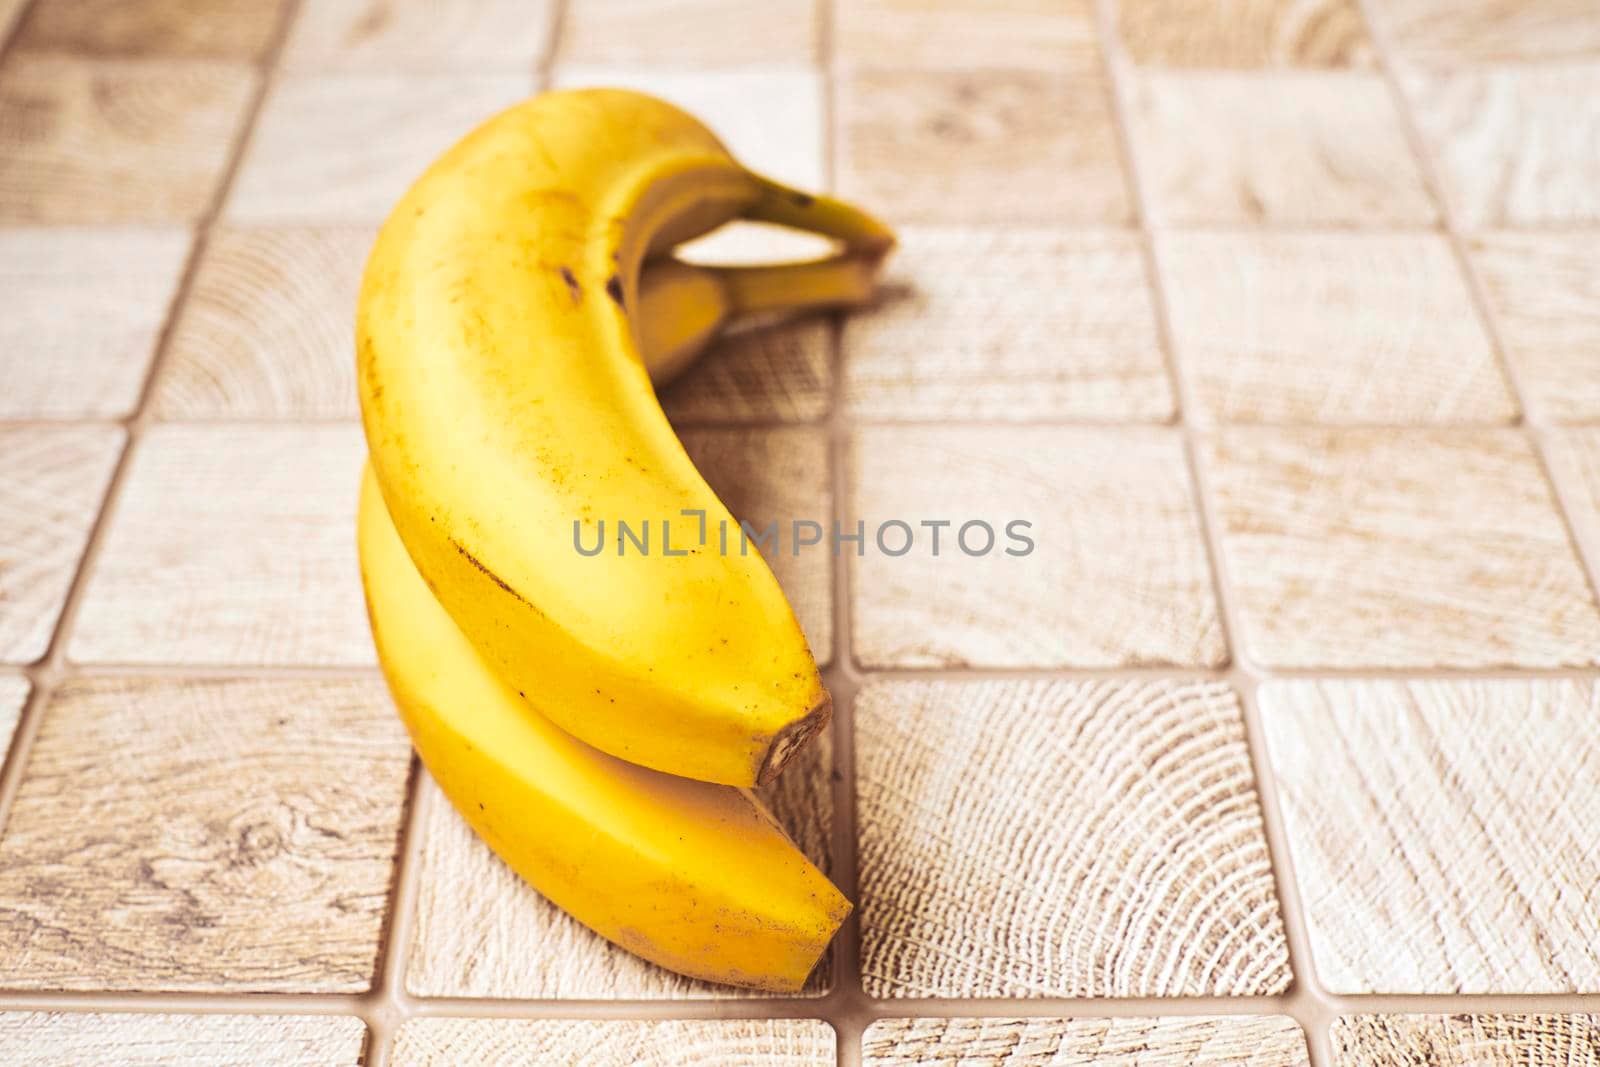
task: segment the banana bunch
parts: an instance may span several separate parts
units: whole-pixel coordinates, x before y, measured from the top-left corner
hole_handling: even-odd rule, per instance
[[[771,779],[829,721],[831,702],[794,614],[759,552],[718,551],[704,531],[736,522],[691,464],[654,394],[730,324],[775,314],[865,302],[893,237],[881,223],[844,203],[787,188],[749,172],[692,116],[649,96],[612,89],[546,93],[489,120],[435,162],[392,211],[368,261],[357,313],[358,386],[370,458],[361,489],[357,544],[378,659],[420,756],[454,806],[508,864],[556,904],[618,945],[688,976],[778,991],[797,991],[851,907],[748,790]],[[838,254],[810,262],[744,267],[697,267],[672,257],[674,246],[738,218],[777,223],[834,238]],[[621,521],[654,523],[676,552],[578,553],[579,534]]]

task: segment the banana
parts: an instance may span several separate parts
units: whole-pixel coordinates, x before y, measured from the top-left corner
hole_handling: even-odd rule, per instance
[[[420,757],[453,804],[496,853],[546,897],[605,938],[651,961],[692,977],[780,992],[798,991],[851,907],[829,880],[798,851],[761,804],[745,790],[675,777],[631,764],[591,748],[525,707],[515,691],[497,677],[429,592],[395,531],[369,466],[363,477],[358,516],[359,557],[371,624],[383,671]]]
[[[874,267],[894,242],[883,224],[847,205],[786,188],[748,172],[692,117],[657,99],[617,89],[545,93],[490,120],[441,157],[401,200],[382,229],[365,271],[358,312],[358,383],[374,474],[400,537],[430,590],[513,693],[571,734],[625,760],[678,775],[739,786],[768,781],[828,720],[832,704],[794,616],[759,551],[714,552],[703,532],[734,520],[694,468],[663,415],[637,348],[641,268],[648,258],[737,217],[811,230],[843,241],[845,259]],[[575,549],[605,522],[607,545],[616,544],[617,520],[652,524],[656,551],[582,557]]]

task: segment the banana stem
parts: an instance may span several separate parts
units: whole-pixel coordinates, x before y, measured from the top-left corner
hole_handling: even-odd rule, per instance
[[[895,246],[895,238],[892,230],[880,220],[852,205],[828,196],[810,194],[755,175],[759,191],[755,201],[743,212],[743,217],[824,235],[842,241],[849,252],[872,254],[881,257]]]
[[[734,317],[773,313],[791,313],[833,307],[861,305],[873,297],[879,260],[876,256],[840,255],[820,260],[757,266],[705,268],[713,272],[727,295]]]

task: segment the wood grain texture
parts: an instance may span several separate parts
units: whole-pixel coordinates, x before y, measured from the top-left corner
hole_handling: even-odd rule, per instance
[[[231,418],[357,418],[358,414],[354,380],[354,314],[362,269],[375,234],[370,227],[268,227],[220,227],[212,231],[167,347],[153,401],[158,417],[169,420]]]
[[[212,426],[155,426],[143,434],[94,570],[68,651],[74,662],[242,665],[368,665],[375,662],[356,563],[353,530],[356,491],[365,445],[358,426]]]
[[[1216,666],[1228,659],[1182,447],[1178,435],[1166,429],[930,426],[863,428],[856,433],[851,454],[852,520],[862,520],[868,540],[861,558],[851,558],[854,654],[866,667],[1109,667],[1148,664]],[[996,533],[994,548],[986,555],[969,555],[956,543],[961,525],[987,521]],[[1030,522],[1033,551],[1006,535],[1012,521]],[[896,520],[909,525],[915,541],[899,556],[908,536],[896,526],[884,531],[886,551],[875,542],[883,524]],[[932,530],[921,523],[949,519],[935,557]],[[986,547],[980,526],[968,531],[969,552]]]
[[[1094,9],[1090,0],[937,0],[931,3],[907,3],[903,0],[845,0],[833,6],[833,42],[838,62],[854,67],[898,69],[915,68],[946,69],[960,68],[1053,69],[1064,61],[1093,60],[1096,54]]]
[[[1565,427],[1550,434],[1545,440],[1545,453],[1553,477],[1562,490],[1570,519],[1576,532],[1592,552],[1600,552],[1600,426]]]
[[[838,185],[841,195],[863,203],[883,205],[897,223],[1122,223],[1130,218],[1129,199],[1110,111],[1109,90],[1097,64],[1065,64],[1059,72],[860,72],[839,77],[836,88]]]
[[[225,209],[231,221],[289,223],[380,223],[393,205],[432,160],[491,115],[532,93],[532,74],[386,75],[290,75],[274,80]]]
[[[1516,365],[1529,406],[1552,420],[1600,419],[1600,320],[1600,245],[1593,234],[1526,233],[1496,232],[1469,241],[1469,254],[1484,280],[1488,301],[1510,360]]]
[[[416,923],[407,956],[406,990],[416,996],[537,999],[655,999],[760,998],[765,994],[689,979],[653,965],[605,941],[539,895],[501,862],[456,813],[426,775]],[[820,736],[775,783],[757,791],[797,844],[825,872],[831,871],[833,759],[830,738]],[[807,986],[807,994],[820,996],[831,987],[831,955],[824,958]]]
[[[12,675],[0,675],[0,766],[4,765],[10,744],[31,691],[31,685],[25,677]]]
[[[767,66],[775,64],[812,65],[817,59],[817,0],[764,0],[760,4],[741,0],[586,0],[564,5],[564,17],[558,36],[557,59],[562,62],[597,63],[701,69],[710,66]]]
[[[844,397],[852,412],[867,417],[1026,420],[1058,417],[1090,420],[1165,421],[1176,412],[1160,343],[1143,252],[1135,236],[1119,232],[917,226],[902,228],[879,306],[849,316],[844,328]]]
[[[660,394],[661,404],[676,425],[765,421],[797,422],[820,419],[830,408],[833,377],[829,318],[814,317],[726,335]]]
[[[1244,649],[1259,664],[1284,668],[1471,668],[1580,666],[1600,662],[1600,615],[1542,471],[1525,437],[1511,430],[1481,428],[1468,431],[1382,430],[1232,430],[1208,442],[1202,451],[1210,468],[1226,564],[1241,609]]]
[[[367,1031],[360,1019],[335,1016],[251,1015],[17,1011],[0,1013],[0,1058],[11,1067],[76,1067],[83,1064],[114,1064],[124,1067],[250,1067],[269,1063],[276,1067],[354,1067],[361,1062]]]
[[[1116,22],[1122,44],[1135,63],[1158,67],[1193,68],[1253,68],[1296,67],[1315,68],[1368,67],[1374,64],[1373,45],[1357,2],[1347,0],[1114,0]]]
[[[1518,411],[1449,241],[1438,235],[1295,234],[1259,232],[1246,234],[1169,234],[1157,241],[1174,347],[1193,387],[1201,418],[1228,422],[1407,423],[1510,420]]]
[[[548,49],[553,0],[453,0],[448,4],[408,2],[404,0],[317,0],[300,6],[281,62],[289,70],[338,70],[415,73],[457,70],[478,73],[493,70],[525,71],[535,66]]]
[[[835,1062],[836,1035],[828,1023],[812,1019],[611,1021],[477,1019],[437,1017],[413,1019],[402,1025],[393,1044],[393,1067],[450,1067],[470,1063],[491,1063],[501,1067],[544,1067],[552,1064],[581,1063],[588,1067],[699,1067],[704,1064],[738,1064],[742,1067],[831,1067]]]
[[[1544,224],[1600,223],[1600,156],[1592,148],[1600,139],[1600,62],[1479,69],[1454,72],[1411,70],[1403,76],[1412,111],[1434,157],[1446,195],[1461,225],[1473,228]]]
[[[196,61],[155,66],[123,61],[98,62],[24,54],[11,56],[0,73],[0,223],[90,224],[182,222],[196,219],[209,207],[257,77],[243,65]]]
[[[20,30],[19,47],[33,51],[52,51],[79,55],[160,58],[181,57],[250,60],[260,57],[271,43],[283,14],[286,0],[36,0]]]
[[[1264,223],[1377,227],[1432,224],[1438,215],[1423,182],[1389,89],[1380,75],[1356,73],[1286,73],[1278,74],[1145,72],[1137,78],[1131,102],[1130,129],[1148,181],[1151,215],[1158,224]]]
[[[0,954],[9,960],[4,986],[38,990],[360,992],[369,988],[375,973],[411,765],[409,743],[378,682],[130,679],[70,680],[51,695],[0,842]]]
[[[1588,1014],[1454,1014],[1343,1016],[1335,1019],[1330,1030],[1336,1067],[1600,1067],[1600,1016]]]
[[[1304,1034],[1292,1019],[1279,1016],[1195,1016],[1183,1017],[1048,1019],[882,1019],[868,1026],[863,1038],[864,1067],[924,1066],[929,1067],[1090,1067],[1304,1067],[1308,1064]]]
[[[45,654],[125,438],[122,429],[105,426],[0,427],[0,663],[33,663]]]
[[[1373,5],[1375,17],[1381,19],[1396,52],[1404,60],[1423,65],[1440,66],[1600,58],[1600,10],[1588,0],[1540,0],[1530,3],[1513,0],[1381,0]]]
[[[0,382],[0,418],[116,418],[130,414],[136,404],[188,254],[190,239],[185,229],[31,229],[0,230]]]
[[[855,707],[863,987],[870,997],[970,997],[1252,995],[1279,993],[1291,982],[1287,952],[1237,700],[1223,682],[874,682],[860,692]]]

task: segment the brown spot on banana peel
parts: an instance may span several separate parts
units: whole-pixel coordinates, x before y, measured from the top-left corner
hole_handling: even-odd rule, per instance
[[[791,759],[806,747],[808,743],[831,722],[832,708],[831,695],[824,692],[819,701],[809,709],[805,716],[789,724],[779,731],[770,744],[757,775],[757,785],[764,786],[775,780]]]
[[[612,274],[605,283],[605,288],[608,295],[621,309],[626,310],[624,295],[622,284],[618,275]]]
[[[454,538],[450,538],[450,543],[466,560],[503,590],[521,602],[531,607],[533,606],[529,601],[503,579],[494,572]]]
[[[582,303],[583,293],[580,283],[571,268],[563,265],[559,268],[559,272],[570,293],[574,307]]]

